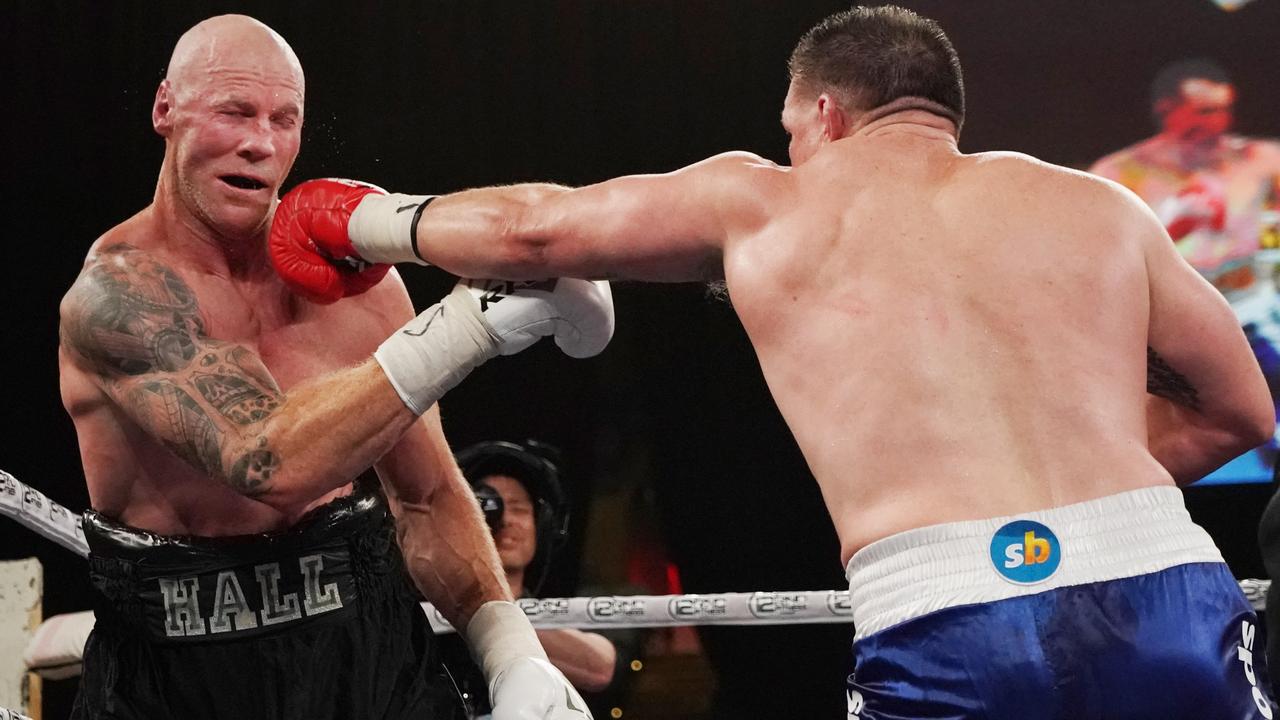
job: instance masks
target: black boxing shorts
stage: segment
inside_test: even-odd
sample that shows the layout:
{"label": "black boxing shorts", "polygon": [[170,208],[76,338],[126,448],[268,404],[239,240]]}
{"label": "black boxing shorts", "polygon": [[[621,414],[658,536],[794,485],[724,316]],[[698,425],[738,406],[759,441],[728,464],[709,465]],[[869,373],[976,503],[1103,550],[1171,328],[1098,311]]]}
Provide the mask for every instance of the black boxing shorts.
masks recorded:
{"label": "black boxing shorts", "polygon": [[364,491],[317,508],[291,529],[279,533],[223,538],[161,536],[114,523],[90,511],[84,517],[96,623],[85,649],[81,686],[72,714],[73,720],[190,718],[346,720],[449,717],[455,702],[438,678],[433,637],[405,569],[386,504],[376,492]]}

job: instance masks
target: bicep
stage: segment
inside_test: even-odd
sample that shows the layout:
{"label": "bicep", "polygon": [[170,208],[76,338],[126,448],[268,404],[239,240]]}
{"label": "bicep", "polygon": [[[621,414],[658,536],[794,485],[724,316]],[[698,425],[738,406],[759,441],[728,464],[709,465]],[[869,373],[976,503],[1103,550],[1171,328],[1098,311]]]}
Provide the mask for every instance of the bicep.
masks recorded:
{"label": "bicep", "polygon": [[260,436],[261,425],[283,404],[285,397],[259,358],[246,347],[206,337],[195,294],[173,271],[136,253],[124,259],[109,257],[86,270],[64,301],[62,309],[62,344],[124,414],[145,433],[206,474],[226,480],[241,492],[251,495],[271,471],[273,458]]}
{"label": "bicep", "polygon": [[529,208],[519,227],[518,242],[527,247],[543,263],[556,270],[553,274],[580,277],[674,282],[711,279],[723,276],[721,256],[726,231],[718,208],[699,173],[688,169],[667,175],[628,176],[565,192]]}

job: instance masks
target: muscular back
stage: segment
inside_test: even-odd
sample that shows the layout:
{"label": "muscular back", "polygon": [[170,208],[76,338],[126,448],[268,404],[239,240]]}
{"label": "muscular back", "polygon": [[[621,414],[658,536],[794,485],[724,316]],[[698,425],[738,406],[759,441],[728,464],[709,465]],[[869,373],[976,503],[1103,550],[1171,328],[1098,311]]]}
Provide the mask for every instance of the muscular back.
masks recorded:
{"label": "muscular back", "polygon": [[953,148],[883,144],[856,138],[843,140],[791,172],[775,191],[779,212],[756,232],[728,242],[724,266],[733,302],[757,350],[768,384],[823,490],[842,541],[845,559],[865,543],[919,525],[1029,511],[1171,480],[1146,450],[1145,396],[1148,290],[1144,251],[1124,196],[1097,179],[1012,154],[958,155]]}

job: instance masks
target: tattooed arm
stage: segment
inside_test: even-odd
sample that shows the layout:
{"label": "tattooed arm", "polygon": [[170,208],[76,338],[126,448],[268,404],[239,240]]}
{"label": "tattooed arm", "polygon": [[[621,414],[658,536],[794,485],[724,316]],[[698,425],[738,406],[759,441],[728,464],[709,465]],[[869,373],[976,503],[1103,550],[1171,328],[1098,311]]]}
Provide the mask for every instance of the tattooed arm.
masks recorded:
{"label": "tattooed arm", "polygon": [[1150,307],[1148,330],[1147,414],[1149,450],[1180,485],[1196,481],[1234,457],[1269,440],[1275,428],[1275,415],[1266,383],[1235,316],[1221,294],[1184,261],[1154,216],[1143,207],[1145,256],[1149,283]]}
{"label": "tattooed arm", "polygon": [[93,258],[64,299],[61,308],[61,342],[68,355],[139,428],[205,474],[225,482],[236,491],[288,512],[295,512],[327,492],[345,484],[379,458],[417,418],[407,410],[374,360],[327,375],[282,392],[258,356],[247,347],[207,337],[196,294],[174,271],[145,253],[118,245]]}

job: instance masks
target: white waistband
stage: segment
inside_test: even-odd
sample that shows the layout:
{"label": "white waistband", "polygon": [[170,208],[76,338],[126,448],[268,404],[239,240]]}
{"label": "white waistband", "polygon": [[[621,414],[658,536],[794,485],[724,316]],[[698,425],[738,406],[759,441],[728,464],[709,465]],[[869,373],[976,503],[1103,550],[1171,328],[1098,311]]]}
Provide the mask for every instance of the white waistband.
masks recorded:
{"label": "white waistband", "polygon": [[[895,534],[864,547],[852,557],[845,572],[850,582],[850,599],[857,639],[923,615],[954,606],[991,602],[1044,592],[1055,588],[1136,576],[1190,563],[1224,561],[1209,535],[1191,521],[1180,491],[1171,485],[1135,490],[1085,502],[1013,516],[935,525]],[[1057,537],[1060,553],[1056,571],[1044,580],[1030,584],[1018,584],[1005,578],[996,566],[992,550],[996,531],[1017,519],[1043,524]]]}

